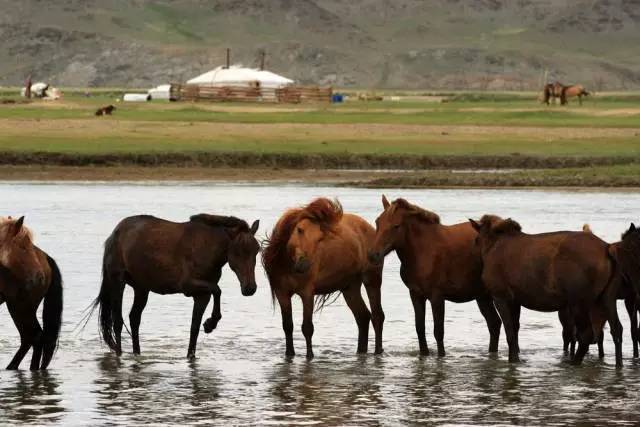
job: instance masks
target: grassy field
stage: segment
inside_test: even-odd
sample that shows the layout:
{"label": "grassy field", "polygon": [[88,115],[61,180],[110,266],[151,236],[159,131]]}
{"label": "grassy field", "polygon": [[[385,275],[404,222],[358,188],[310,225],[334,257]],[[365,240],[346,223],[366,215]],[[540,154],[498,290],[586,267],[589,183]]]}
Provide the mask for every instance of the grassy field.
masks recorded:
{"label": "grassy field", "polygon": [[[85,97],[82,90],[67,90],[64,100],[22,103],[14,90],[0,91],[0,164],[52,165],[105,163],[105,155],[109,158],[108,164],[173,165],[196,167],[224,166],[238,168],[244,161],[253,166],[284,168],[368,168],[385,167],[403,169],[433,167],[498,168],[536,168],[536,179],[530,181],[535,185],[559,181],[558,174],[574,177],[564,185],[601,185],[605,176],[628,178],[610,180],[617,185],[631,185],[640,159],[640,93],[597,94],[580,106],[575,103],[567,107],[541,105],[533,93],[446,93],[412,92],[396,94],[401,100],[373,102],[351,101],[334,105],[271,105],[150,102],[141,104],[116,102],[122,95],[117,89],[103,89]],[[458,176],[439,173],[438,179],[421,177],[402,185],[430,185],[463,182]],[[115,104],[117,109],[112,117],[96,117],[93,113],[97,107]],[[486,174],[474,174],[472,185],[483,180],[487,182],[499,179]],[[500,183],[512,176],[516,186],[524,180],[523,175],[500,174]],[[576,166],[600,169],[581,175],[589,169],[574,170]],[[554,167],[553,175],[540,167]]]}

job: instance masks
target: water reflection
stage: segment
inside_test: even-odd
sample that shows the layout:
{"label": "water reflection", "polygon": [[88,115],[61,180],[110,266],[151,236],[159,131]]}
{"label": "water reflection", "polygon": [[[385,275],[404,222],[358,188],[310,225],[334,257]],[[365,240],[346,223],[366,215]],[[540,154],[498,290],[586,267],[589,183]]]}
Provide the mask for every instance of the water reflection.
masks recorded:
{"label": "water reflection", "polygon": [[3,412],[3,424],[12,424],[33,423],[39,420],[55,421],[61,420],[65,409],[62,403],[62,398],[60,388],[60,380],[56,374],[49,372],[16,371],[11,373],[0,382],[0,407]]}

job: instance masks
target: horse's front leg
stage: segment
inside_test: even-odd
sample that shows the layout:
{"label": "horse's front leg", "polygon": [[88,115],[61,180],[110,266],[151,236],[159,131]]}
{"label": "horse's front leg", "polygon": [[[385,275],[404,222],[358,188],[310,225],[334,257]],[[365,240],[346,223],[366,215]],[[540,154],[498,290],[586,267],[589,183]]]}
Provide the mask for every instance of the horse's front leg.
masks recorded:
{"label": "horse's front leg", "polygon": [[[519,351],[518,338],[519,320],[515,321],[515,304],[512,302],[505,299],[494,299],[495,306],[502,320],[509,348],[509,362],[519,362]],[[519,305],[518,307],[518,314],[519,312]]]}
{"label": "horse's front leg", "polygon": [[631,290],[632,296],[627,296],[624,300],[625,304],[630,320],[630,328],[631,336],[633,347],[633,357],[635,358],[639,357],[638,344],[638,327],[637,312],[635,292]]}
{"label": "horse's front leg", "polygon": [[489,352],[494,353],[498,351],[499,336],[502,323],[494,305],[493,300],[490,296],[484,296],[477,299],[477,304],[481,313],[485,319],[490,335]]}
{"label": "horse's front leg", "polygon": [[431,303],[433,319],[434,323],[434,335],[436,340],[438,352],[438,356],[441,357],[445,356],[444,343],[444,327],[445,307],[445,303],[444,298],[439,296],[431,299]]}
{"label": "horse's front leg", "polygon": [[281,291],[276,291],[276,297],[281,310],[283,332],[285,333],[286,347],[286,356],[291,357],[295,355],[295,352],[293,342],[293,327],[292,310],[291,301],[292,293]]}
{"label": "horse's front leg", "polygon": [[312,292],[308,292],[300,295],[302,300],[303,306],[303,314],[302,331],[305,338],[306,343],[307,351],[306,355],[307,359],[313,359],[314,355],[312,347],[312,338],[314,331],[313,319],[314,303],[314,296]]}
{"label": "horse's front leg", "polygon": [[211,298],[211,293],[205,293],[193,296],[194,302],[190,334],[190,339],[187,357],[194,360],[196,351],[197,339],[198,338],[201,321],[207,306]]}
{"label": "horse's front leg", "polygon": [[425,324],[426,298],[419,295],[414,291],[410,291],[411,300],[414,308],[415,322],[415,328],[419,343],[420,354],[425,356],[429,355],[429,351],[426,339]]}
{"label": "horse's front leg", "polygon": [[383,353],[383,345],[382,341],[383,331],[383,327],[385,316],[381,303],[381,288],[382,280],[381,271],[378,271],[374,274],[370,274],[368,278],[365,278],[365,282],[364,282],[368,297],[371,310],[371,319],[375,334],[375,354],[379,354]]}
{"label": "horse's front leg", "polygon": [[360,283],[357,283],[348,287],[342,292],[346,302],[353,314],[357,324],[359,333],[358,342],[357,353],[366,353],[368,349],[368,336],[369,324],[371,320],[371,315],[361,295],[360,288]]}
{"label": "horse's front leg", "polygon": [[211,279],[209,285],[214,302],[212,314],[210,318],[206,320],[203,325],[205,333],[209,333],[213,331],[217,326],[222,317],[221,314],[220,302],[221,294],[221,290],[218,284],[221,276],[222,271],[219,269]]}

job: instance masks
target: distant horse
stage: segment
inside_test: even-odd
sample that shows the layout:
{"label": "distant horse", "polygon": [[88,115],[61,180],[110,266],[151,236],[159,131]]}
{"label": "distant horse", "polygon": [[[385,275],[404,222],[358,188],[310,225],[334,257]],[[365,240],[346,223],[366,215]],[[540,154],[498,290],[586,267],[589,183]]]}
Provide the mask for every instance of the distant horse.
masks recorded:
{"label": "distant horse", "polygon": [[256,292],[255,269],[256,257],[261,247],[254,236],[260,223],[256,220],[250,228],[245,221],[234,217],[199,214],[191,217],[189,222],[176,223],[146,215],[128,217],[120,222],[105,243],[102,284],[99,295],[93,303],[93,307],[99,307],[101,336],[110,349],[121,355],[121,333],[123,325],[122,302],[125,285],[129,284],[134,289],[134,302],[129,315],[134,354],[140,354],[139,333],[142,313],[146,305],[149,291],[164,295],[181,293],[194,300],[189,344],[187,358],[194,358],[201,320],[212,295],[214,299],[213,315],[203,324],[206,334],[215,329],[221,317],[220,306],[221,291],[218,285],[223,266],[228,263],[238,278],[243,296],[251,296]]}
{"label": "distant horse", "polygon": [[[381,302],[382,265],[374,266],[368,262],[367,254],[375,238],[375,229],[363,219],[355,215],[344,213],[339,202],[320,197],[304,207],[291,209],[285,212],[276,224],[263,252],[263,264],[269,280],[273,299],[278,301],[281,311],[283,328],[286,340],[286,356],[295,355],[293,344],[293,327],[291,299],[295,293],[302,299],[303,309],[302,331],[306,341],[306,355],[309,359],[314,357],[312,348],[314,297],[318,295],[315,306],[320,309],[328,300],[331,293],[341,292],[356,321],[359,332],[357,353],[366,353],[368,348],[368,333],[371,320],[375,333],[375,353],[382,353],[382,333],[384,318]],[[371,311],[367,308],[361,295],[362,283],[368,294]]]}
{"label": "distant horse", "polygon": [[576,84],[578,85],[564,86],[561,99],[563,100],[562,104],[568,104],[568,99],[570,98],[577,97],[581,106],[582,104],[582,97],[591,95],[582,85]]}
{"label": "distant horse", "polygon": [[112,115],[113,110],[116,110],[116,107],[112,105],[107,105],[109,106],[102,107],[97,110],[96,109],[95,116]]}
{"label": "distant horse", "polygon": [[[34,347],[30,366],[30,370],[46,369],[51,361],[57,347],[62,318],[63,300],[62,278],[56,262],[43,251],[33,244],[32,232],[23,225],[24,216],[16,220],[9,218],[0,218],[0,305],[6,301],[9,312],[20,335],[21,345],[6,369],[16,370],[29,350]],[[42,328],[37,318],[37,309],[43,301]]]}
{"label": "distant horse", "polygon": [[[630,321],[630,332],[633,349],[633,357],[639,357],[639,336],[638,311],[640,308],[640,299],[635,289],[625,280],[619,290],[617,297],[618,300],[624,300],[625,305]],[[572,357],[575,353],[576,331],[575,323],[568,308],[558,312],[560,321],[563,328],[563,344],[564,352]],[[604,334],[600,334],[598,341],[598,351],[600,359],[604,357],[604,353],[603,342]],[[584,223],[582,230],[585,232],[592,233],[590,226]],[[620,243],[618,242],[611,244],[612,251]]]}
{"label": "distant horse", "polygon": [[411,204],[404,199],[398,199],[391,203],[383,195],[382,202],[384,210],[376,220],[377,231],[375,243],[369,254],[370,260],[374,263],[381,263],[385,256],[395,250],[401,262],[400,276],[409,290],[415,313],[415,325],[421,354],[427,355],[429,352],[425,336],[425,310],[426,300],[430,300],[433,314],[434,330],[439,356],[444,356],[445,352],[443,343],[444,329],[445,300],[456,302],[476,301],[489,329],[490,337],[489,351],[497,353],[501,322],[490,295],[484,288],[481,278],[482,266],[479,252],[474,248],[474,242],[478,234],[468,222],[448,226],[440,224],[439,215]]}
{"label": "distant horse", "polygon": [[609,254],[610,246],[591,233],[579,232],[560,232],[526,235],[516,221],[486,214],[479,222],[469,220],[479,234],[477,244],[482,254],[483,268],[482,279],[493,298],[504,325],[509,347],[509,362],[519,361],[518,333],[520,324],[519,316],[521,306],[538,311],[556,311],[569,308],[575,320],[578,332],[578,348],[573,359],[573,364],[580,364],[590,345],[602,330],[605,321],[609,321],[616,351],[616,366],[622,366],[621,346],[622,340],[622,327],[619,321],[616,308],[616,297],[622,280],[615,263]]}
{"label": "distant horse", "polygon": [[561,100],[561,104],[564,105],[565,101],[563,94],[564,85],[557,81],[555,82],[546,84],[543,88],[543,102],[549,106],[551,100],[555,104],[556,97]]}

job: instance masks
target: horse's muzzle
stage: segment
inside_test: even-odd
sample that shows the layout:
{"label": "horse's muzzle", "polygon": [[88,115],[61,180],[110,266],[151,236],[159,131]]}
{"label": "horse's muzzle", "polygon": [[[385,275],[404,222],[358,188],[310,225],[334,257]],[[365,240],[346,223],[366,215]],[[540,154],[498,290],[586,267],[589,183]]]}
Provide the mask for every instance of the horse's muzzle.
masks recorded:
{"label": "horse's muzzle", "polygon": [[382,262],[384,257],[383,256],[381,252],[377,251],[369,251],[368,256],[369,261],[373,264],[376,265],[380,265]]}
{"label": "horse's muzzle", "polygon": [[257,289],[257,284],[254,282],[252,283],[241,287],[241,292],[243,296],[250,296],[254,295]]}
{"label": "horse's muzzle", "polygon": [[293,268],[296,273],[303,274],[307,272],[310,269],[311,263],[307,258],[303,257],[298,259],[297,259],[294,264]]}

